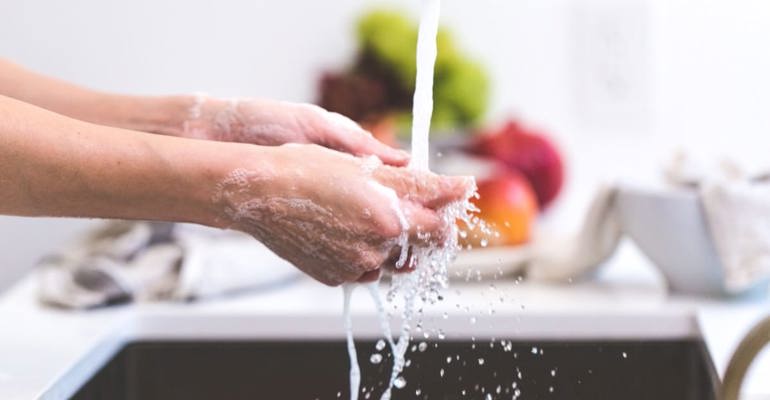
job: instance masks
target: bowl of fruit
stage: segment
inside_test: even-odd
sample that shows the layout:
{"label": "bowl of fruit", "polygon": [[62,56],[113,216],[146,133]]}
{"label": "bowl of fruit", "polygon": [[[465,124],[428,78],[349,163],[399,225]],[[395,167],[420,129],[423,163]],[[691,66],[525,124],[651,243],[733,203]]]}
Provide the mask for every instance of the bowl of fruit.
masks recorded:
{"label": "bowl of fruit", "polygon": [[462,244],[469,249],[458,257],[455,267],[458,271],[473,269],[483,275],[513,273],[518,272],[529,258],[529,243],[535,232],[540,215],[552,207],[563,187],[565,176],[563,157],[552,139],[545,134],[516,120],[509,120],[499,126],[478,132],[460,148],[465,157],[453,168],[443,167],[446,173],[463,173],[463,166],[474,164],[472,175],[476,175],[479,197],[473,200],[479,211],[479,218],[484,221],[484,228],[468,229],[460,228]]}

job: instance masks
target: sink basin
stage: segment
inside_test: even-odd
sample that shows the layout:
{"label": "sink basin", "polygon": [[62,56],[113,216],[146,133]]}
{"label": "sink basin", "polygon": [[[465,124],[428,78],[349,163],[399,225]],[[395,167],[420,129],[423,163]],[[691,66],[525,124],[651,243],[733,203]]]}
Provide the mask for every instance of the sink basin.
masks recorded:
{"label": "sink basin", "polygon": [[[489,340],[447,342],[428,342],[424,352],[417,345],[408,354],[412,365],[403,373],[408,385],[394,391],[393,399],[511,399],[520,390],[520,399],[710,400],[716,398],[718,380],[702,343],[697,340],[681,340],[639,341],[507,342],[505,347],[497,340],[491,349]],[[138,341],[127,344],[76,393],[74,399],[150,400],[155,399],[229,399],[349,399],[348,362],[345,344],[339,341],[265,341],[253,342],[187,341]],[[378,399],[389,376],[390,360],[388,356],[379,364],[372,364],[369,357],[376,352],[374,341],[359,341],[357,345],[362,371],[362,388],[371,394],[369,398]]]}

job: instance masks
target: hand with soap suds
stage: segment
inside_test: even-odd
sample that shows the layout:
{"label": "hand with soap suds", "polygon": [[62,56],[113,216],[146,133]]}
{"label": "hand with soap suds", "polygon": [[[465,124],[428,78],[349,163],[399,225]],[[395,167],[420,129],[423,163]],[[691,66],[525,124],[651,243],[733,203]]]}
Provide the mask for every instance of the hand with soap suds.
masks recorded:
{"label": "hand with soap suds", "polygon": [[261,100],[228,101],[185,96],[153,97],[119,95],[94,91],[34,73],[0,59],[0,215],[78,217],[187,222],[248,232],[312,277],[331,285],[376,278],[381,268],[409,269],[418,249],[451,242],[454,219],[445,212],[467,197],[473,181],[398,168],[408,163],[408,155],[379,143],[349,119],[314,106]]}
{"label": "hand with soap suds", "polygon": [[340,114],[329,112],[315,105],[258,99],[219,99],[198,95],[189,110],[189,115],[182,128],[183,136],[196,138],[271,146],[289,143],[314,144],[360,156],[374,155],[388,165],[404,166],[409,160],[409,154],[381,143],[352,120]]}
{"label": "hand with soap suds", "polygon": [[443,221],[438,211],[449,204],[464,199],[472,183],[469,179],[460,177],[442,177],[429,172],[419,172],[384,165],[375,159],[364,159],[312,145],[293,145],[278,147],[269,158],[256,161],[252,166],[237,169],[217,187],[214,203],[223,210],[224,225],[251,234],[281,256],[312,277],[328,285],[337,285],[347,282],[376,279],[381,268],[395,268],[404,247],[413,244],[443,243],[451,221]]}

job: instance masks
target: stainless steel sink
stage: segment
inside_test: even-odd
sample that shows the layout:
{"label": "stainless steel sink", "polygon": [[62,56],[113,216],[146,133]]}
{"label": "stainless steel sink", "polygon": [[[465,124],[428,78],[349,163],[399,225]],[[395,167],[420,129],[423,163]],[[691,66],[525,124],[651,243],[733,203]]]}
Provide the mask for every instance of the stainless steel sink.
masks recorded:
{"label": "stainless steel sink", "polygon": [[[665,341],[557,342],[506,342],[505,347],[498,339],[491,348],[488,340],[474,342],[429,342],[426,350],[421,352],[418,345],[409,355],[412,363],[405,373],[407,386],[394,392],[393,399],[486,399],[512,399],[519,390],[519,399],[620,400],[717,400],[718,379],[703,344],[696,340]],[[167,342],[130,342],[88,382],[79,390],[74,399],[148,400],[245,399],[349,399],[347,371],[349,367],[344,342],[301,342],[297,341],[267,342],[167,341]],[[371,364],[370,357],[375,351],[375,343],[360,341],[358,347],[363,376],[362,385],[373,400],[378,398],[389,375],[390,362],[387,356],[380,364]]]}

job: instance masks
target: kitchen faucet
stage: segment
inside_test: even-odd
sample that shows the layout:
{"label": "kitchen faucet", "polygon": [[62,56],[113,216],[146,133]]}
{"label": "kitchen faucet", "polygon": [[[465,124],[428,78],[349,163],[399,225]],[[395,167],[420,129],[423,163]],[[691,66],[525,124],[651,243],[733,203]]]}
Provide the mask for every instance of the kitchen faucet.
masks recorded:
{"label": "kitchen faucet", "polygon": [[756,357],[770,342],[770,317],[767,318],[754,327],[741,342],[734,353],[726,370],[722,386],[721,397],[722,400],[739,400],[741,389],[746,373]]}

